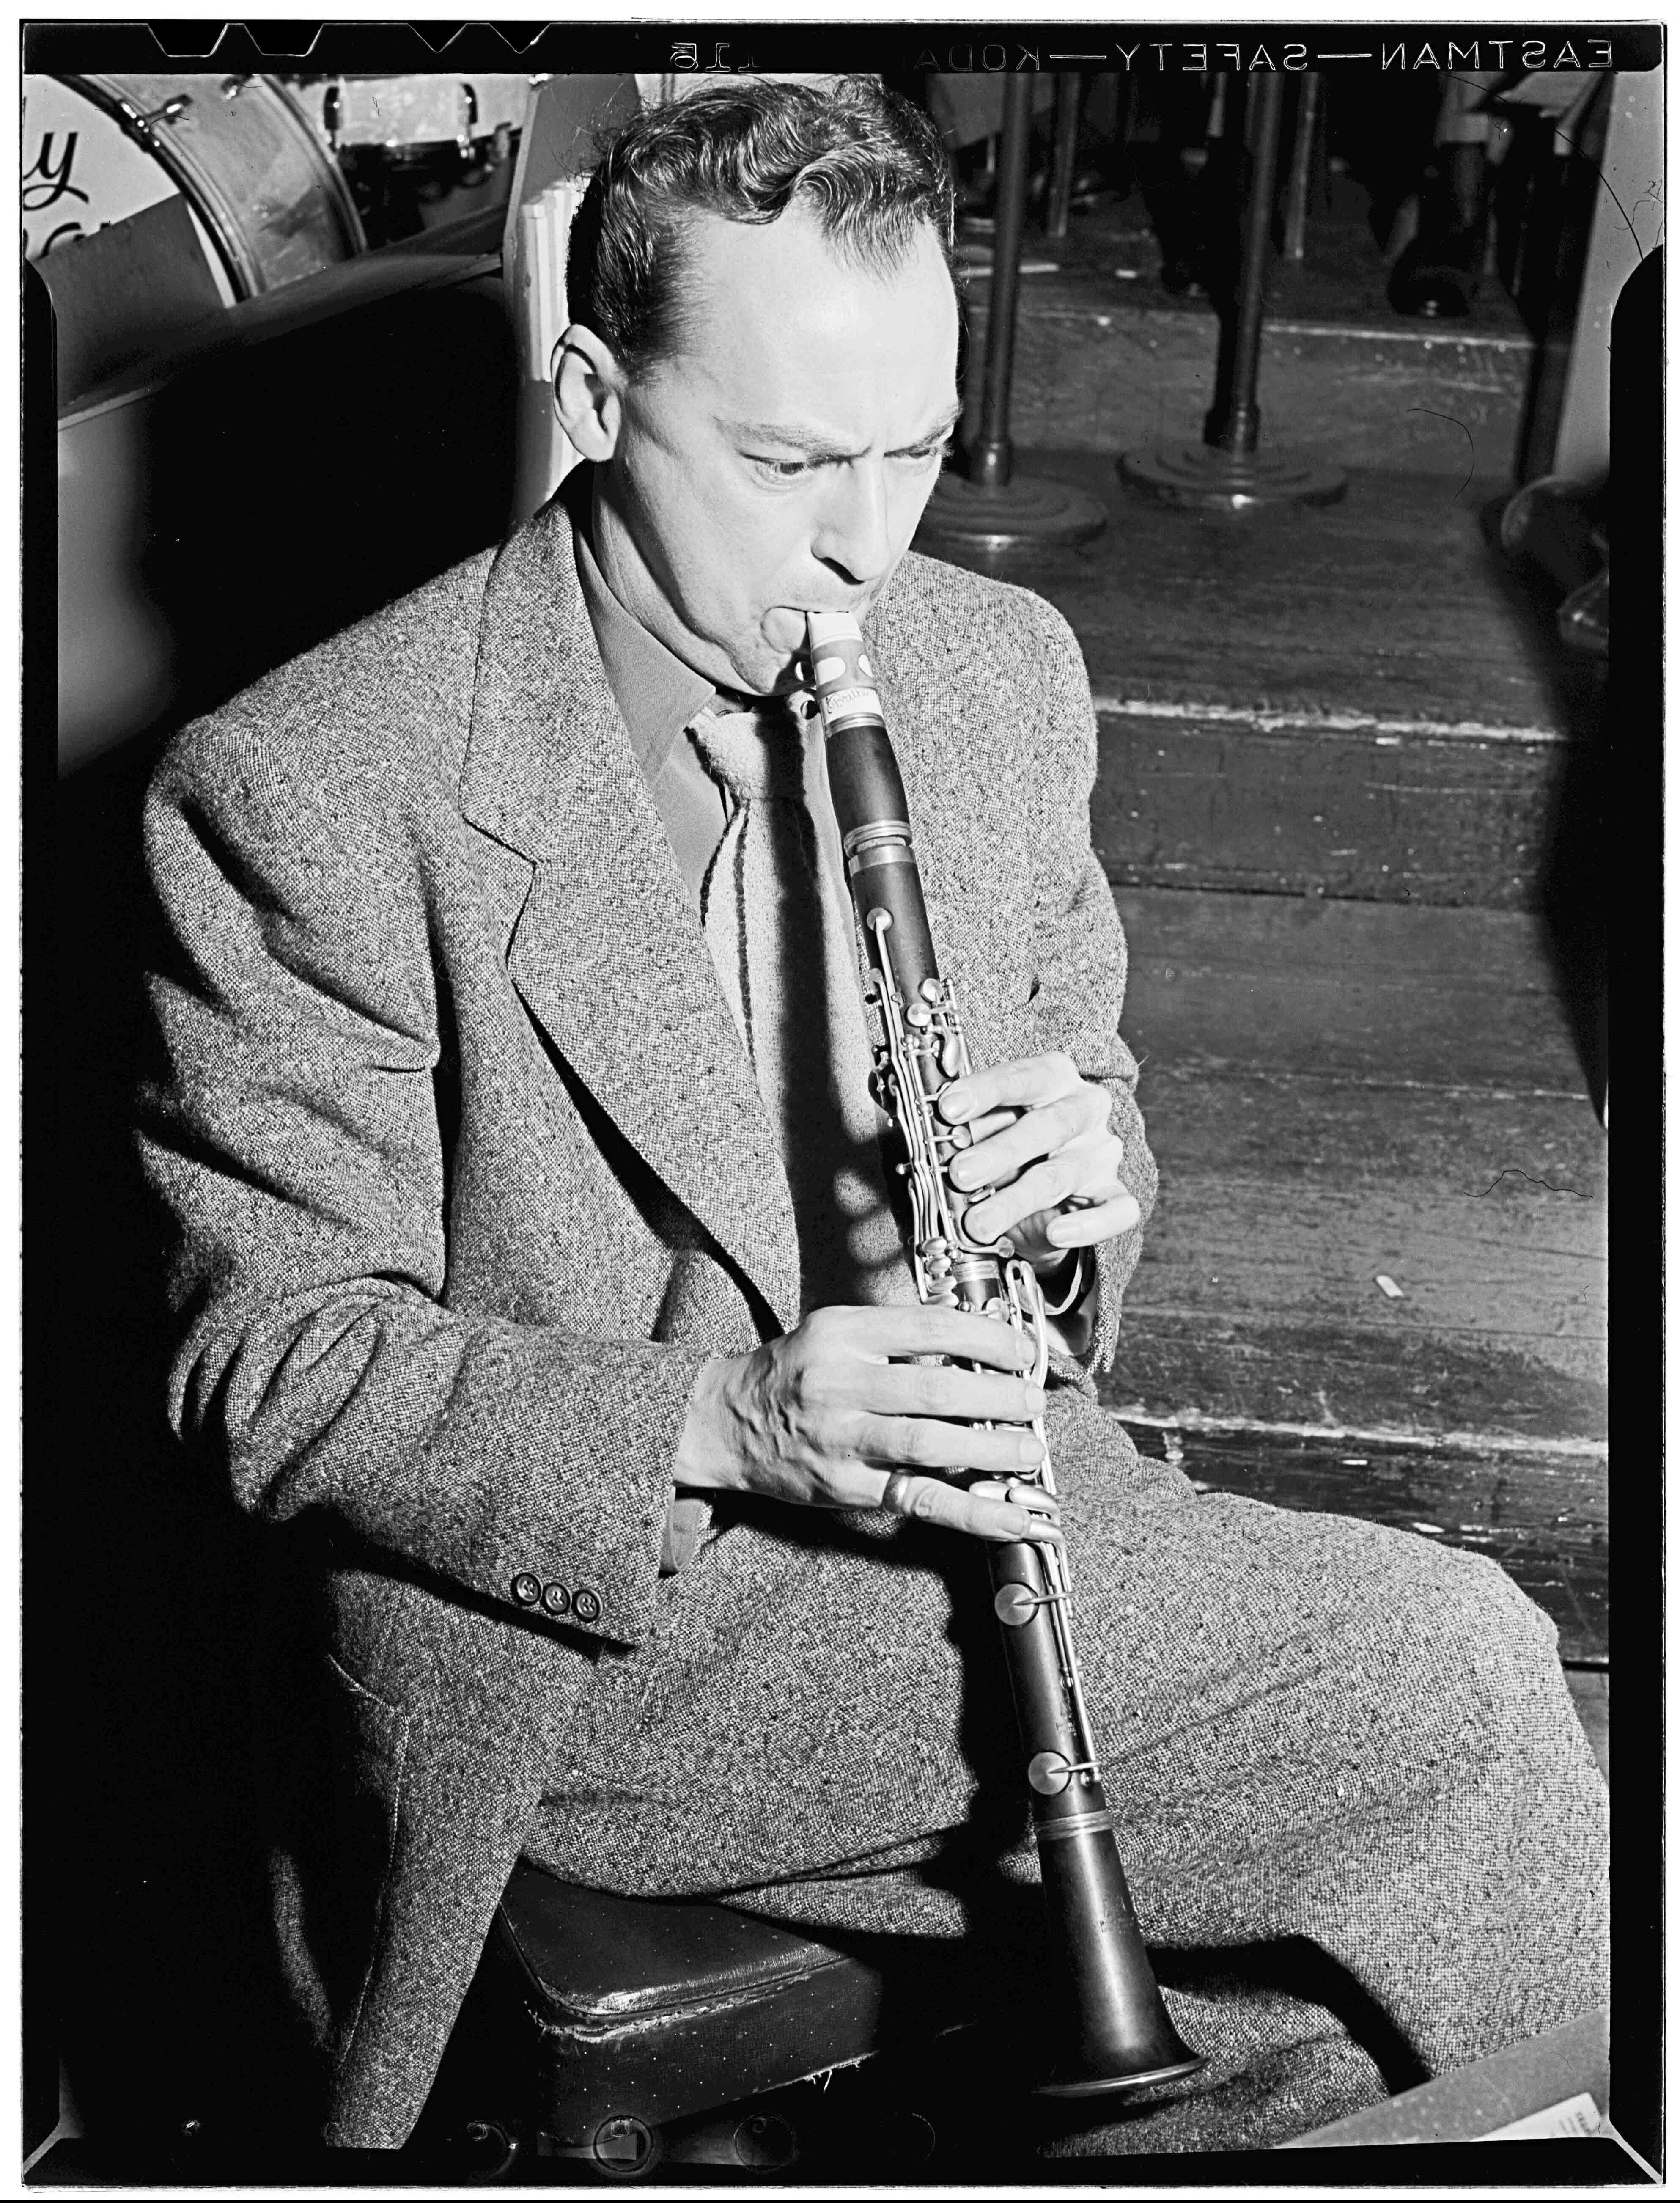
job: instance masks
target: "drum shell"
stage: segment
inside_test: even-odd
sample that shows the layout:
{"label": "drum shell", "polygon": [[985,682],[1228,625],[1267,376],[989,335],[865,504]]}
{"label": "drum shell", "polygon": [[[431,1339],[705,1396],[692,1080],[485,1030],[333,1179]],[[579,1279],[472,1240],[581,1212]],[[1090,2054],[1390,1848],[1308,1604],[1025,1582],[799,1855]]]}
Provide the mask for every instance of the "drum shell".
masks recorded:
{"label": "drum shell", "polygon": [[269,76],[203,73],[72,77],[64,81],[112,114],[174,179],[206,225],[238,296],[245,298],[297,281],[365,251],[365,239],[348,185],[304,113],[284,86]]}

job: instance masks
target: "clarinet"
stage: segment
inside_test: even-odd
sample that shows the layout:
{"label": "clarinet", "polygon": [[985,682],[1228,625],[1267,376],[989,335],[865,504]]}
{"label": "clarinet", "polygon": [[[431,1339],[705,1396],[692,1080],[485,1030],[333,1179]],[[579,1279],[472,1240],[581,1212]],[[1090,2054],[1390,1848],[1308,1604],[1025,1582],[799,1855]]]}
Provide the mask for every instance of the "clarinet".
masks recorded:
{"label": "clarinet", "polygon": [[[1043,1384],[1049,1356],[1046,1314],[1035,1273],[1006,1240],[980,1243],[964,1228],[967,1198],[949,1179],[951,1158],[970,1142],[966,1128],[945,1125],[934,1106],[940,1090],[971,1067],[951,984],[937,969],[902,783],[858,626],[849,616],[811,613],[807,620],[811,682],[822,720],[828,772],[855,913],[869,968],[864,1000],[880,1019],[871,1090],[899,1133],[910,1201],[911,1261],[921,1301],[1006,1321],[1035,1344],[1035,1382]],[[1021,1734],[1050,1940],[1051,2018],[1060,2040],[1038,2094],[1072,2097],[1133,2089],[1188,2076],[1207,2062],[1182,2042],[1165,2011],[1135,1918],[1100,1775],[1071,1637],[1070,1578],[1061,1549],[1026,1542],[987,1544],[994,1596]],[[1046,1444],[1044,1465],[1006,1479],[1055,1490]]]}

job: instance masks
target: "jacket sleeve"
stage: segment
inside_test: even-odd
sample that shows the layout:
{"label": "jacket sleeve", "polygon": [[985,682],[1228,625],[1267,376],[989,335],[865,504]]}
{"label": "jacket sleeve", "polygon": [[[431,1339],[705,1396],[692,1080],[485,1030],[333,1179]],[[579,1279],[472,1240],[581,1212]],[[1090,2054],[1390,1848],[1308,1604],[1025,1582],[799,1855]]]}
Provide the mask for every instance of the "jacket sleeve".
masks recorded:
{"label": "jacket sleeve", "polygon": [[1029,1004],[1037,1052],[1065,1052],[1085,1077],[1106,1085],[1111,1098],[1111,1125],[1123,1146],[1123,1179],[1140,1203],[1140,1225],[1099,1248],[1090,1334],[1076,1361],[1088,1375],[1107,1371],[1116,1357],[1123,1293],[1140,1259],[1143,1225],[1154,1208],[1158,1180],[1136,1098],[1138,1066],[1118,1030],[1127,976],[1127,945],[1108,881],[1090,841],[1089,804],[1098,765],[1096,724],[1089,684],[1076,641],[1064,617],[1042,600],[1029,599],[1036,621],[1039,736],[1034,747],[1037,876],[1033,989]]}
{"label": "jacket sleeve", "polygon": [[170,1372],[170,1413],[179,1432],[221,1468],[245,1509],[273,1521],[319,1509],[349,1539],[532,1620],[622,1642],[639,1642],[651,1623],[673,1459],[700,1351],[461,1314],[445,1306],[445,1163],[433,1079],[441,1040],[427,876],[415,830],[374,771],[320,772],[321,743],[287,743],[236,706],[186,733],[165,757],[148,799],[146,858],[172,948],[149,983],[161,1064],[140,1097],[142,1161],[169,1220],[168,1285],[181,1340]]}

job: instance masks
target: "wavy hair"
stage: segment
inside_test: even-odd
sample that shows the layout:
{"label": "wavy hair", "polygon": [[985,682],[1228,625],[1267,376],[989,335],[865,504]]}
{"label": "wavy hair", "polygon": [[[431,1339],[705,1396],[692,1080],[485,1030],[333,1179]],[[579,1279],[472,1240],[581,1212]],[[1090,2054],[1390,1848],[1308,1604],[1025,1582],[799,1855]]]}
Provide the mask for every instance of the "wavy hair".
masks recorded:
{"label": "wavy hair", "polygon": [[844,75],[821,86],[763,78],[722,81],[640,113],[616,135],[600,157],[571,228],[566,282],[570,317],[594,330],[629,373],[641,373],[680,351],[688,301],[682,244],[686,227],[702,211],[748,224],[769,224],[795,204],[810,209],[836,254],[859,264],[890,269],[911,250],[921,225],[932,229],[955,283],[960,281],[954,254],[955,191],[950,166],[934,127],[918,109],[868,75]]}

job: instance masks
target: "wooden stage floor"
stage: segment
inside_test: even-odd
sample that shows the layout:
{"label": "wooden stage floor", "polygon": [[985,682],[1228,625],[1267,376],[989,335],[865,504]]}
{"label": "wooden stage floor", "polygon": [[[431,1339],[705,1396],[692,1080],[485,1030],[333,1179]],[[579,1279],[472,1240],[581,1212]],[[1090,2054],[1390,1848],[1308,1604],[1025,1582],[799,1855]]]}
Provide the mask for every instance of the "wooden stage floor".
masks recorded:
{"label": "wooden stage floor", "polygon": [[1118,894],[1134,960],[1124,1031],[1142,1060],[1140,1094],[1162,1177],[1160,1200],[1128,1302],[1108,1402],[1152,1451],[1178,1448],[1193,1475],[1283,1503],[1359,1514],[1493,1556],[1555,1616],[1566,1660],[1606,1661],[1606,1136],[1594,1113],[1537,919],[1521,913],[1133,889]]}
{"label": "wooden stage floor", "polygon": [[1093,824],[1132,946],[1124,1034],[1142,1062],[1140,1095],[1163,1180],[1105,1397],[1145,1448],[1180,1459],[1205,1484],[1377,1520],[1495,1557],[1553,1615],[1601,1746],[1607,1689],[1606,1145],[1580,990],[1540,908],[1598,752],[1599,671],[1559,651],[1547,610],[1529,599],[1496,546],[1494,485],[1354,470],[1340,506],[1207,519],[1165,509],[1123,490],[1101,452],[1021,450],[1018,469],[1076,481],[1106,503],[1110,524],[1092,544],[973,562],[1049,597],[1078,633],[1099,704],[1100,760]]}

